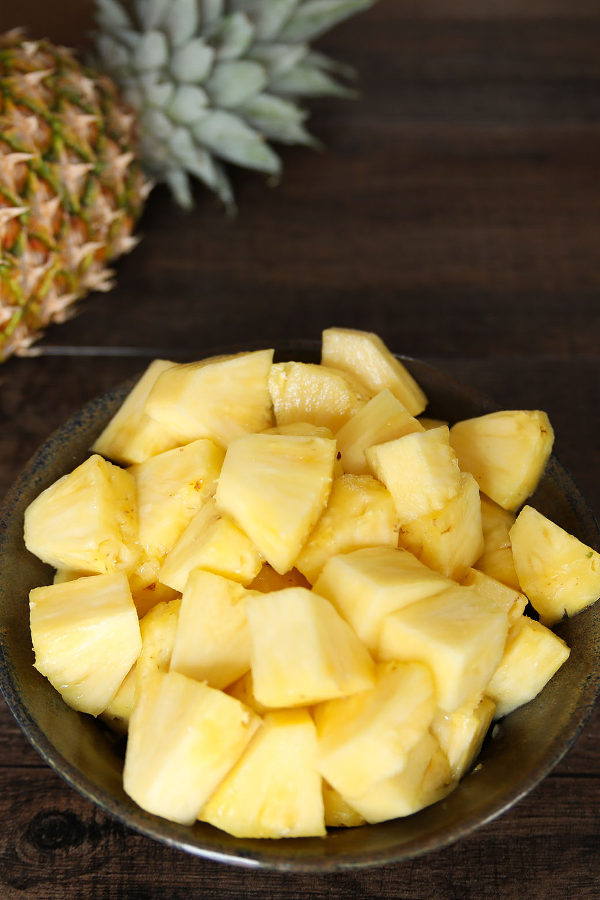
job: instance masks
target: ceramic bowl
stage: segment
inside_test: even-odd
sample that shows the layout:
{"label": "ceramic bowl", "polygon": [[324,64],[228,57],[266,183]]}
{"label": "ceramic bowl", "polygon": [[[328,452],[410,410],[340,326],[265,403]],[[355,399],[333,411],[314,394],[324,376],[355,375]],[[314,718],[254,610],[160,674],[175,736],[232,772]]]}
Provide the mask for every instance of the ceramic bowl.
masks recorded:
{"label": "ceramic bowl", "polygon": [[[185,827],[147,814],[133,803],[122,789],[123,745],[101,723],[66,706],[47,681],[34,669],[28,620],[28,592],[32,587],[51,582],[52,571],[26,551],[22,538],[24,510],[39,492],[85,459],[94,440],[132,386],[128,383],[86,405],[42,445],[19,477],[0,510],[0,685],[6,702],[30,742],[46,762],[87,799],[134,830],[163,843],[214,861],[284,871],[323,872],[397,863],[451,844],[503,813],[535,787],[568,751],[586,722],[600,687],[600,604],[555,627],[572,649],[570,658],[536,699],[500,721],[484,744],[479,764],[445,800],[407,818],[351,829],[331,829],[326,838],[275,840],[236,839],[206,824]],[[599,547],[598,525],[568,473],[553,456],[531,504],[589,545]],[[419,361],[403,359],[431,399],[427,414],[452,421],[493,410],[493,406],[476,392]],[[298,342],[280,346],[277,358],[318,361],[318,344]]]}

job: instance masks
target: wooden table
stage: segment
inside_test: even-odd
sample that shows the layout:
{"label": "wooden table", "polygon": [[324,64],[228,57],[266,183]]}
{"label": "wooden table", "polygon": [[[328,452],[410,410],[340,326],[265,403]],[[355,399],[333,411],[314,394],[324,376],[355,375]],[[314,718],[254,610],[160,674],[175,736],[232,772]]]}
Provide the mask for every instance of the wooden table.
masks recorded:
{"label": "wooden table", "polygon": [[[12,359],[0,368],[0,493],[5,491],[38,443],[83,403],[141,369],[155,353],[191,359],[212,346],[241,341],[272,343],[284,337],[318,338],[322,327],[337,324],[378,331],[394,350],[430,360],[449,373],[479,386],[503,406],[547,409],[557,433],[556,450],[598,515],[600,511],[600,377],[600,7],[595,0],[424,0],[381,0],[373,9],[327,35],[320,46],[359,68],[363,96],[356,102],[313,102],[311,124],[326,150],[284,149],[285,171],[280,186],[272,190],[260,176],[239,172],[233,177],[241,212],[232,222],[201,189],[193,213],[180,213],[162,188],[153,192],[140,226],[141,245],[117,265],[118,288],[83,302],[80,317],[48,332],[39,358]],[[436,897],[600,897],[600,708],[596,708],[576,745],[550,776],[511,811],[451,848],[395,867],[326,876],[263,874],[191,858],[128,831],[77,796],[37,758],[4,706],[0,711],[0,897],[131,897],[425,898]],[[25,0],[2,6],[0,26],[28,25],[31,34],[82,46],[91,15],[90,0]]]}

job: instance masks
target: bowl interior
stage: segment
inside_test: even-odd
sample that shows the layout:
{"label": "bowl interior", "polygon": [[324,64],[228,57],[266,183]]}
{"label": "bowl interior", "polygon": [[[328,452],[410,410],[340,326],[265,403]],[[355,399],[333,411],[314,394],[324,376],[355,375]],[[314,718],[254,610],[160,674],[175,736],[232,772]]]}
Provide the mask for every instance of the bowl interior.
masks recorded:
{"label": "bowl interior", "polygon": [[[85,459],[96,436],[125,397],[131,382],[88,404],[45,442],[23,471],[0,510],[0,686],[10,709],[37,752],[73,787],[112,816],[145,835],[200,856],[231,863],[282,870],[319,871],[364,867],[402,861],[451,843],[503,812],[531,789],[550,771],[572,744],[585,723],[600,688],[600,611],[594,606],[555,628],[572,649],[571,657],[537,699],[502,719],[484,745],[479,763],[448,798],[408,818],[361,828],[331,830],[326,838],[275,840],[236,839],[200,822],[190,829],[144,813],[127,797],[122,788],[123,743],[94,718],[72,711],[34,667],[29,630],[28,593],[32,587],[51,582],[52,571],[25,550],[22,534],[24,510],[39,492]],[[589,545],[599,546],[598,525],[569,475],[553,456],[531,504]],[[453,421],[490,411],[493,407],[484,397],[419,361],[404,360],[431,399],[427,414]],[[277,358],[318,361],[319,348],[316,343],[291,343],[280,346]]]}

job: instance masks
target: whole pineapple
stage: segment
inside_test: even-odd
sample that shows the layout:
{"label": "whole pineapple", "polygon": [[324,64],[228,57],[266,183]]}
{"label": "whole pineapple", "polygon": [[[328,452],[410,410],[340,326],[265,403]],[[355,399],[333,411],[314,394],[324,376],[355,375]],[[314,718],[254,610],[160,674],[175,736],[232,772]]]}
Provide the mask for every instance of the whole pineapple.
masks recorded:
{"label": "whole pineapple", "polygon": [[47,324],[66,320],[75,300],[91,290],[108,290],[112,285],[107,262],[130,250],[137,243],[131,234],[151,186],[134,157],[136,126],[135,117],[125,108],[111,79],[85,70],[68,50],[45,41],[28,42],[15,30],[0,38],[0,361],[29,347]]}

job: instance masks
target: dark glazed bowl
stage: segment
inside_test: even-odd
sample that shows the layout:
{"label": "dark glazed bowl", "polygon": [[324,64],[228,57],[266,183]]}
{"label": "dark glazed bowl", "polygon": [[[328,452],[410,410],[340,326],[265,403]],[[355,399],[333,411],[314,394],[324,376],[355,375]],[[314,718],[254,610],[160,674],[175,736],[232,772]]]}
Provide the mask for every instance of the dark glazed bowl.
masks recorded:
{"label": "dark glazed bowl", "polygon": [[[22,729],[41,757],[85,797],[129,827],[156,840],[208,859],[274,870],[323,872],[397,863],[448,845],[500,815],[535,787],[568,751],[586,722],[600,688],[600,604],[555,628],[573,650],[569,659],[538,698],[506,717],[486,740],[478,765],[448,798],[409,818],[352,829],[332,829],[326,838],[275,840],[236,839],[202,822],[188,828],[144,813],[122,791],[122,746],[100,722],[68,708],[46,680],[33,668],[28,612],[28,592],[32,587],[51,582],[52,571],[25,550],[22,535],[24,510],[39,492],[85,459],[93,441],[130,389],[131,382],[88,404],[52,436],[33,457],[6,498],[0,513],[0,684],[5,700]],[[553,457],[531,504],[586,543],[598,548],[599,536],[597,524],[567,472]],[[404,360],[431,399],[427,414],[452,421],[490,411],[494,407],[480,395],[421,362]],[[319,344],[298,342],[280,345],[278,358],[319,361]]]}

